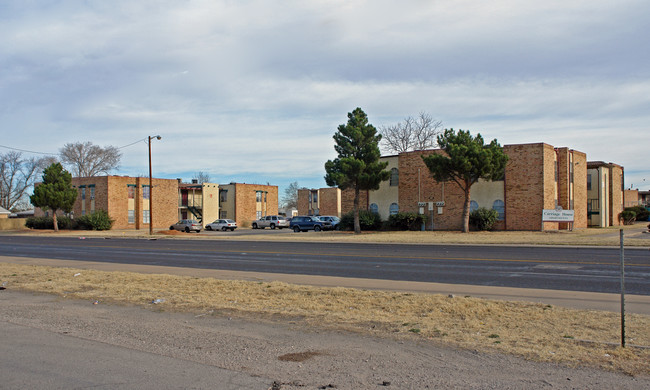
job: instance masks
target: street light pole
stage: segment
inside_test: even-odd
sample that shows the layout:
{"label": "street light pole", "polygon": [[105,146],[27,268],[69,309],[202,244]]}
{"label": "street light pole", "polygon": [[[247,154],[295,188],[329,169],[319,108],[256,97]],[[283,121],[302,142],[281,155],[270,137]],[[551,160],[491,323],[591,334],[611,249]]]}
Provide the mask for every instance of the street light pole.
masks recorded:
{"label": "street light pole", "polygon": [[149,223],[149,234],[153,236],[153,199],[152,195],[153,191],[152,178],[151,150],[151,140],[155,138],[155,139],[160,140],[161,138],[160,134],[155,136],[148,136],[148,141],[149,163],[149,210],[150,214]]}

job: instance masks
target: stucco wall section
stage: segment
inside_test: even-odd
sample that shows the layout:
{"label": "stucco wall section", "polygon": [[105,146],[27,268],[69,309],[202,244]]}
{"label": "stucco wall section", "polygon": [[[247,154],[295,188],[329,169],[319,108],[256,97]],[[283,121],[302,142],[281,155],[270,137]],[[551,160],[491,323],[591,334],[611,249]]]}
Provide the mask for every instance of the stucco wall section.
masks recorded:
{"label": "stucco wall section", "polygon": [[389,163],[386,170],[390,172],[394,168],[398,170],[398,178],[397,185],[390,186],[390,179],[380,183],[379,189],[374,191],[370,191],[369,194],[368,204],[376,204],[382,220],[388,219],[390,212],[390,205],[394,203],[399,203],[399,156],[387,156],[381,158],[380,161]]}
{"label": "stucco wall section", "polygon": [[585,228],[588,226],[587,205],[587,157],[585,153],[573,150],[574,172],[573,194],[575,215],[573,228]]}
{"label": "stucco wall section", "polygon": [[219,218],[219,185],[212,183],[203,183],[202,185],[203,203],[202,208],[203,222],[204,226]]}

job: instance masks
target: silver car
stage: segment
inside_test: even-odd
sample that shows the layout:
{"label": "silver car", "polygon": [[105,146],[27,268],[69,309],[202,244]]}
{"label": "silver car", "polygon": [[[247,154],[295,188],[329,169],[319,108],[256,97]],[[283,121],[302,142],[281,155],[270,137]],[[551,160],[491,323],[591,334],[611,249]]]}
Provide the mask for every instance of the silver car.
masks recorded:
{"label": "silver car", "polygon": [[174,224],[170,226],[170,230],[174,230],[183,231],[187,233],[193,231],[200,232],[202,229],[202,225],[198,221],[190,219],[183,219]]}
{"label": "silver car", "polygon": [[236,221],[228,219],[219,219],[205,226],[206,230],[220,230],[224,231],[228,230],[233,231],[237,228],[237,224]]}

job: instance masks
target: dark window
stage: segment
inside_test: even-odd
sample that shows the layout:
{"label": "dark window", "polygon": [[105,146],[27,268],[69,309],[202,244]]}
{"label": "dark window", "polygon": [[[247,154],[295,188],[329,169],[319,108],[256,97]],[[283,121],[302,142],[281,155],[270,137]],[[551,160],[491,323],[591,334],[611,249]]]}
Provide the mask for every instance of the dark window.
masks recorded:
{"label": "dark window", "polygon": [[390,182],[390,186],[398,186],[399,180],[399,176],[398,169],[396,168],[392,168],[391,171]]}

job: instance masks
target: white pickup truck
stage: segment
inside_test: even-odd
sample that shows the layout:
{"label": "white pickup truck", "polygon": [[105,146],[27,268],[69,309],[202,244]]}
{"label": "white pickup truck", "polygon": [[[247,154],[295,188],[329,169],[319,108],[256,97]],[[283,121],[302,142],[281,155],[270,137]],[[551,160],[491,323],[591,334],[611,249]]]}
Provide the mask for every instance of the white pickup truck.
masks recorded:
{"label": "white pickup truck", "polygon": [[276,215],[272,215],[264,217],[259,219],[252,222],[252,229],[263,229],[267,227],[271,229],[275,229],[276,228],[280,229],[289,227],[289,221],[287,221],[285,217]]}

